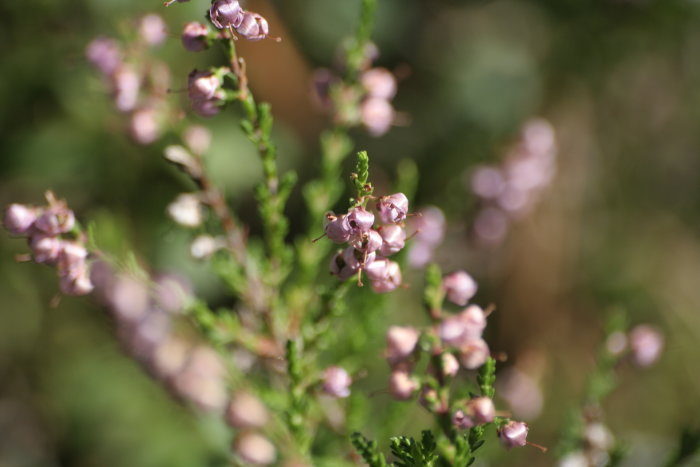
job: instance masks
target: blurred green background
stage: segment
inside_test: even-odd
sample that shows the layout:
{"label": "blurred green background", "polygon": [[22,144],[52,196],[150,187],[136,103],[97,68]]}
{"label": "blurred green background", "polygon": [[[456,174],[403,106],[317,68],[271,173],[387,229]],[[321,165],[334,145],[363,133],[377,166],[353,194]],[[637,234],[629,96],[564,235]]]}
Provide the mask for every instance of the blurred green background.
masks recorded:
{"label": "blurred green background", "polygon": [[[368,149],[378,193],[387,190],[401,159],[413,159],[421,174],[415,201],[443,207],[449,221],[448,236],[437,256],[446,271],[465,267],[481,284],[477,303],[498,305],[487,332],[492,349],[509,353],[508,366],[529,355],[545,400],[541,415],[530,421],[532,441],[553,447],[568,410],[579,403],[586,374],[592,368],[606,315],[613,309],[626,309],[633,323],[652,322],[666,332],[666,349],[660,362],[650,369],[620,368],[620,386],[605,405],[607,425],[630,447],[629,466],[659,465],[675,444],[682,427],[700,424],[700,374],[697,370],[700,336],[700,6],[695,0],[646,0],[416,1],[380,0],[375,37],[382,53],[377,63],[404,74],[395,103],[405,122],[378,140],[354,131],[358,149]],[[185,89],[188,70],[221,62],[219,51],[191,55],[180,48],[178,34],[184,22],[202,18],[209,2],[198,0],[164,9],[158,0],[39,0],[0,2],[0,203],[39,202],[45,189],[54,189],[83,219],[96,221],[112,251],[131,251],[153,271],[186,271],[202,294],[215,300],[222,290],[206,269],[187,258],[188,233],[174,227],[164,208],[180,192],[190,189],[160,155],[164,144],[178,141],[171,135],[150,146],[135,145],[126,134],[126,118],[114,111],[105,87],[83,57],[86,44],[97,34],[125,38],[137,16],[158,11],[170,26],[170,40],[155,53],[173,68],[173,89]],[[12,261],[26,249],[22,240],[0,234],[0,466],[221,466],[222,434],[216,422],[193,416],[121,353],[108,316],[90,299],[64,298],[57,308],[48,306],[58,289],[52,269]],[[347,0],[250,0],[246,7],[264,12],[282,43],[243,44],[254,92],[272,104],[282,167],[297,169],[303,181],[314,175],[319,159],[317,137],[326,122],[310,101],[308,79],[313,68],[332,64],[338,43],[354,29],[360,2]],[[476,204],[466,182],[471,167],[499,161],[525,119],[545,116],[556,130],[559,149],[557,177],[533,213],[515,225],[502,246],[479,249],[468,235]],[[256,156],[237,126],[235,111],[208,121],[215,140],[210,163],[240,215],[258,230],[251,189],[261,173]],[[371,341],[379,346],[389,324],[421,324],[418,286],[387,301]],[[526,448],[508,453],[495,450],[491,465],[554,465],[553,457]],[[368,392],[382,388],[387,369],[368,345]],[[294,236],[306,223],[298,190],[288,209]],[[408,417],[399,429],[415,434]],[[385,404],[387,396],[372,396],[370,403]],[[419,286],[421,277],[409,275],[408,282]],[[183,93],[172,93],[172,101],[183,101]]]}

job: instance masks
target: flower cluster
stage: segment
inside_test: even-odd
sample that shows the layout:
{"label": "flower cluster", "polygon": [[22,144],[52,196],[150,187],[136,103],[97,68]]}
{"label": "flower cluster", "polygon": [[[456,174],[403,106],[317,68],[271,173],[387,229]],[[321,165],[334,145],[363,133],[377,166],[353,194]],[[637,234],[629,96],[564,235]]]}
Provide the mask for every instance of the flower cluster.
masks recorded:
{"label": "flower cluster", "polygon": [[[380,293],[393,291],[401,285],[401,273],[398,263],[389,260],[388,257],[400,251],[405,246],[406,236],[404,221],[408,213],[408,199],[402,192],[387,196],[380,197],[376,204],[377,216],[360,205],[352,208],[345,214],[337,215],[331,212],[326,215],[325,235],[332,241],[339,244],[348,243],[348,247],[334,256],[330,265],[330,272],[344,281],[357,274],[360,285],[363,271],[370,280],[373,290]],[[381,225],[374,228],[377,217]]]}
{"label": "flower cluster", "polygon": [[606,341],[606,349],[611,354],[619,357],[628,352],[632,363],[639,367],[647,367],[652,365],[660,358],[664,345],[664,337],[660,330],[653,326],[648,324],[640,324],[632,328],[627,334],[621,331],[617,331],[609,335]]}
{"label": "flower cluster", "polygon": [[[499,417],[493,402],[493,373],[495,369],[495,361],[491,359],[488,346],[482,337],[488,313],[472,303],[456,315],[442,316],[442,310],[429,310],[435,324],[422,332],[412,327],[392,326],[387,330],[385,355],[391,369],[389,391],[396,400],[408,400],[418,393],[420,402],[428,411],[441,416],[449,416],[454,429],[466,430],[492,423],[497,424],[499,440],[507,448],[529,444],[526,440],[528,428],[525,423]],[[466,306],[476,293],[478,284],[464,271],[457,271],[444,277],[431,292],[441,304],[444,297],[453,303],[462,306]],[[450,400],[449,382],[459,373],[460,366],[470,371],[484,367],[490,376],[479,375],[482,394],[466,400]],[[421,377],[412,373],[422,352],[429,355],[430,361],[427,374]],[[429,306],[440,307],[437,302]]]}
{"label": "flower cluster", "polygon": [[509,223],[520,218],[533,208],[542,192],[551,182],[555,174],[557,153],[554,129],[545,119],[535,119],[527,122],[522,129],[520,141],[509,152],[501,166],[482,166],[473,171],[470,180],[471,191],[481,200],[481,208],[474,221],[473,230],[478,240],[488,244],[500,243],[504,238],[508,230]]}
{"label": "flower cluster", "polygon": [[380,136],[385,134],[396,120],[396,112],[391,102],[397,91],[397,80],[393,73],[383,67],[371,67],[372,61],[377,57],[376,46],[368,45],[357,82],[352,84],[345,83],[338,75],[327,69],[319,69],[314,73],[313,82],[314,93],[324,108],[333,112],[336,123],[347,126],[363,125],[372,136]]}
{"label": "flower cluster", "polygon": [[119,111],[130,114],[129,132],[134,141],[141,144],[150,144],[160,137],[172,111],[166,98],[170,83],[170,72],[166,65],[155,60],[146,53],[148,48],[160,45],[167,38],[167,29],[160,15],[150,14],[141,18],[138,23],[138,35],[135,43],[124,46],[114,39],[102,36],[89,43],[86,49],[87,60],[100,72],[110,90],[115,106]]}
{"label": "flower cluster", "polygon": [[90,277],[90,269],[88,261],[88,252],[84,245],[83,237],[78,229],[73,211],[68,208],[65,201],[57,200],[52,192],[47,192],[46,197],[48,204],[40,207],[21,204],[12,204],[6,208],[4,219],[4,226],[7,231],[14,235],[27,237],[33,261],[38,263],[56,267],[58,271],[60,290],[67,295],[84,295],[89,293],[94,289]]}

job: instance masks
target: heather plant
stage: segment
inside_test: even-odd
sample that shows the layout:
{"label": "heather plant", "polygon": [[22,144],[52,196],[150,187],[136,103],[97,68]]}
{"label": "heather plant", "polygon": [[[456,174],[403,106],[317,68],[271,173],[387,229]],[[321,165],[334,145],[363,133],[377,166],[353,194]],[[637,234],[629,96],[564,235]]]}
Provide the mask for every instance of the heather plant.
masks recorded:
{"label": "heather plant", "polygon": [[[330,128],[321,133],[317,172],[300,186],[296,173],[282,170],[273,136],[274,110],[256,97],[248,75],[248,63],[236,47],[242,41],[285,41],[261,14],[248,10],[236,0],[215,0],[207,7],[207,24],[191,19],[180,33],[181,46],[193,53],[219,48],[226,61],[173,80],[167,66],[149,54],[167,38],[164,21],[152,13],[137,20],[138,34],[126,42],[101,36],[88,45],[85,53],[100,75],[134,142],[161,145],[164,158],[182,174],[188,187],[164,208],[175,225],[190,232],[190,255],[212,269],[228,290],[226,305],[208,302],[183,275],[157,273],[131,255],[120,256],[102,247],[97,226],[79,221],[67,202],[49,190],[44,205],[12,204],[5,211],[4,226],[11,235],[28,239],[29,253],[18,258],[56,268],[60,291],[66,295],[92,295],[110,315],[122,348],[177,399],[229,427],[230,449],[226,461],[234,465],[270,465],[469,466],[492,455],[495,449],[533,448],[549,457],[548,448],[537,443],[537,427],[515,417],[496,394],[498,367],[510,357],[484,339],[488,321],[498,310],[491,299],[477,305],[478,282],[463,268],[444,274],[434,253],[444,237],[445,217],[437,206],[414,207],[415,167],[406,162],[394,190],[374,181],[370,153],[356,146],[352,135],[359,130],[379,138],[403,120],[391,101],[401,91],[395,73],[374,64],[380,52],[371,40],[378,0],[361,0],[356,32],[341,45],[336,69],[318,69],[311,82],[316,99],[330,119]],[[470,187],[480,206],[469,225],[479,241],[494,244],[504,240],[509,225],[528,214],[554,177],[556,149],[554,128],[542,118],[525,123],[521,136],[500,166],[479,166],[471,172]],[[663,349],[663,336],[656,328],[642,324],[629,331],[621,319],[611,321],[594,373],[590,376],[582,409],[573,414],[556,451],[561,466],[617,465],[625,451],[603,423],[602,400],[614,389],[614,368],[626,358],[640,366],[652,365]],[[212,136],[203,121],[230,110],[240,115],[239,126],[260,158],[262,173],[254,194],[261,231],[257,236],[211,173],[207,159]],[[383,434],[375,425],[393,429],[391,420],[377,419],[364,401],[375,396],[356,384],[367,376],[366,364],[355,356],[358,347],[373,343],[355,336],[366,331],[385,336],[385,346],[364,352],[387,359],[384,392],[395,406],[418,404],[429,415],[419,433],[392,432],[392,438],[372,440],[368,432]],[[422,326],[402,322],[377,324],[388,299],[410,289],[422,291]],[[287,217],[287,204],[297,189],[302,196],[306,218],[302,223]],[[688,431],[674,458],[681,462],[698,449],[697,435]],[[185,83],[186,105],[179,106],[173,82]],[[408,268],[420,270],[420,282],[406,282]],[[173,9],[186,0],[172,0],[164,5]],[[305,227],[290,235],[292,222]]]}

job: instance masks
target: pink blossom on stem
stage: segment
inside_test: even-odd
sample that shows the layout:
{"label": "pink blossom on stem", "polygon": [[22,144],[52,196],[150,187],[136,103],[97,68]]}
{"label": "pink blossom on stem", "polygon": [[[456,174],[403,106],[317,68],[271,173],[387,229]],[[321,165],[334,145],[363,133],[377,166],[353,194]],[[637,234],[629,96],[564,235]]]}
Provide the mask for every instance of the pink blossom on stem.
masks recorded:
{"label": "pink blossom on stem", "polygon": [[31,206],[20,204],[11,204],[6,208],[3,223],[4,228],[13,235],[26,235],[36,220],[40,212],[37,208]]}
{"label": "pink blossom on stem", "polygon": [[419,388],[420,386],[417,380],[411,377],[408,372],[399,370],[391,372],[389,386],[389,390],[392,396],[397,400],[409,400]]}
{"label": "pink blossom on stem", "polygon": [[386,133],[394,122],[395,116],[395,112],[393,107],[386,99],[369,97],[360,104],[360,119],[363,124],[371,135],[377,137]]}
{"label": "pink blossom on stem", "polygon": [[487,343],[482,339],[475,339],[467,342],[460,347],[460,360],[463,367],[470,370],[478,368],[484,364],[490,356],[490,352]]}
{"label": "pink blossom on stem", "polygon": [[379,227],[378,231],[382,239],[382,244],[379,250],[379,254],[386,257],[396,253],[403,249],[405,245],[406,235],[405,229],[399,225],[395,224],[390,224]]}
{"label": "pink blossom on stem", "polygon": [[406,358],[412,354],[417,344],[420,335],[419,331],[412,327],[392,326],[388,329],[386,336],[387,349],[386,356],[390,363],[393,364]]}
{"label": "pink blossom on stem", "polygon": [[205,25],[196,21],[186,23],[181,34],[181,41],[185,49],[191,52],[199,52],[209,48],[208,35],[209,31]]}
{"label": "pink blossom on stem", "polygon": [[396,79],[390,71],[384,68],[372,68],[361,74],[360,81],[370,97],[388,100],[392,99],[396,95],[397,87]]}
{"label": "pink blossom on stem", "polygon": [[407,197],[402,193],[397,193],[379,198],[377,205],[377,209],[381,222],[385,224],[393,224],[402,222],[406,217],[408,213],[408,207],[409,203]]}
{"label": "pink blossom on stem", "polygon": [[498,436],[502,445],[508,449],[515,447],[524,447],[527,443],[527,437],[529,429],[526,423],[511,420],[498,430]]}

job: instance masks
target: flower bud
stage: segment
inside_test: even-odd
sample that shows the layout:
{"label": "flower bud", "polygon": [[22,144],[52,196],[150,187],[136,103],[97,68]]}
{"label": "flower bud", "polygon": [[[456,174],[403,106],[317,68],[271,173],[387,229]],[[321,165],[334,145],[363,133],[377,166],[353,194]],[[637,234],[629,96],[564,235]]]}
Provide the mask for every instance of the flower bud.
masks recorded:
{"label": "flower bud", "polygon": [[85,261],[88,255],[88,253],[84,246],[78,243],[63,241],[57,260],[59,275],[64,276],[77,276],[80,271],[85,268]]}
{"label": "flower bud", "polygon": [[268,36],[269,32],[269,26],[267,20],[263,17],[260,14],[248,11],[243,11],[243,18],[240,25],[235,30],[242,36],[251,41],[256,41],[261,40]]}
{"label": "flower bud", "polygon": [[511,420],[498,430],[498,436],[502,445],[508,449],[515,447],[524,447],[527,443],[527,436],[529,429],[526,423]]}
{"label": "flower bud", "polygon": [[447,412],[448,408],[445,403],[440,397],[437,391],[429,386],[424,384],[419,397],[419,403],[428,410],[432,412],[439,413],[443,413]]}
{"label": "flower bud", "polygon": [[328,238],[335,243],[341,244],[347,242],[352,234],[352,230],[346,215],[336,216],[332,213],[328,213],[326,217],[325,233]]}
{"label": "flower bud", "polygon": [[225,29],[230,26],[236,28],[240,26],[242,21],[244,12],[237,0],[215,0],[212,4],[209,11],[210,18],[215,27],[219,29]]}
{"label": "flower bud", "polygon": [[378,293],[385,293],[393,291],[401,285],[402,277],[400,267],[398,263],[389,260],[387,263],[385,275],[384,279],[372,281],[371,285],[373,290]]}
{"label": "flower bud", "polygon": [[453,415],[452,420],[452,424],[458,429],[466,430],[471,428],[476,425],[472,418],[466,414],[463,410],[457,410]]}
{"label": "flower bud", "polygon": [[377,137],[386,133],[393,123],[395,116],[394,110],[391,104],[385,99],[370,97],[362,102],[360,106],[360,119],[362,123],[367,129],[370,135]]}
{"label": "flower bud", "polygon": [[386,336],[387,350],[386,355],[391,365],[392,364],[405,358],[412,354],[418,342],[420,334],[416,329],[411,327],[391,326],[388,330]]}
{"label": "flower bud", "polygon": [[346,265],[352,269],[356,270],[360,268],[365,268],[369,265],[375,260],[376,256],[376,252],[363,252],[356,249],[352,247],[349,247],[344,250],[343,255],[343,259]]}
{"label": "flower bud", "polygon": [[393,224],[402,222],[406,217],[408,213],[408,207],[409,203],[407,197],[402,193],[397,193],[390,195],[381,197],[377,203],[377,209],[381,222],[385,224]]}
{"label": "flower bud", "polygon": [[495,417],[495,408],[492,399],[485,397],[478,397],[472,399],[467,402],[467,412],[471,417],[475,424],[479,425],[489,423],[493,421]]}
{"label": "flower bud", "polygon": [[185,24],[181,37],[182,43],[185,49],[191,52],[199,52],[209,48],[208,31],[207,27],[203,24],[195,21]]}
{"label": "flower bud", "polygon": [[345,369],[337,366],[333,366],[326,369],[323,376],[323,391],[334,397],[343,398],[350,396],[350,387],[352,380],[350,376]]}
{"label": "flower bud", "polygon": [[487,343],[482,339],[474,339],[460,347],[460,360],[463,367],[467,369],[475,369],[481,366],[486,362],[490,355],[489,349]]}
{"label": "flower bud", "polygon": [[234,395],[229,403],[226,414],[226,420],[229,425],[234,428],[261,428],[268,422],[269,416],[267,409],[263,403],[255,396],[247,392],[241,392]]}
{"label": "flower bud", "polygon": [[88,294],[93,291],[94,287],[90,279],[87,267],[83,266],[79,272],[68,275],[61,276],[59,279],[59,285],[62,292],[67,295],[79,296]]}
{"label": "flower bud", "polygon": [[382,244],[379,250],[379,254],[383,256],[389,256],[398,252],[405,246],[406,233],[403,227],[395,224],[390,224],[379,227],[378,231],[382,239]]}
{"label": "flower bud", "polygon": [[188,94],[191,102],[215,99],[217,97],[217,93],[220,89],[222,84],[221,79],[213,73],[209,71],[201,71],[193,70],[188,76]]}
{"label": "flower bud", "polygon": [[354,207],[347,213],[347,221],[353,233],[363,233],[368,231],[372,228],[375,219],[373,214],[362,207]]}
{"label": "flower bud", "polygon": [[158,14],[149,14],[141,18],[139,26],[139,33],[143,41],[150,46],[155,46],[164,42],[167,37],[167,29],[164,21]]}
{"label": "flower bud", "polygon": [[75,225],[75,217],[73,211],[64,206],[57,205],[45,210],[35,221],[33,226],[47,235],[54,236],[71,231]]}
{"label": "flower bud", "polygon": [[393,74],[385,68],[373,68],[364,72],[360,78],[361,83],[367,92],[368,96],[375,98],[390,100],[395,96],[397,88],[396,80]]}
{"label": "flower bud", "polygon": [[459,362],[453,354],[449,353],[444,353],[441,358],[442,358],[442,367],[443,375],[447,377],[454,377],[458,373],[459,367]]}
{"label": "flower bud", "polygon": [[630,331],[629,338],[629,343],[633,359],[636,364],[642,367],[648,366],[654,363],[659,357],[663,348],[664,342],[663,336],[658,329],[649,325],[642,324],[635,327]]}
{"label": "flower bud", "polygon": [[438,329],[438,333],[443,342],[449,345],[459,347],[472,340],[480,338],[486,325],[486,319],[484,314],[480,307],[473,305],[468,307],[458,315],[445,318],[440,325]]}
{"label": "flower bud", "polygon": [[330,266],[330,270],[331,274],[337,276],[341,280],[346,280],[356,274],[359,266],[352,267],[347,264],[344,259],[344,252],[338,252],[331,260]]}
{"label": "flower bud", "polygon": [[382,246],[383,242],[381,235],[375,230],[371,229],[368,231],[352,235],[350,241],[350,245],[362,252],[371,253],[377,251]]}
{"label": "flower bud", "polygon": [[226,245],[222,238],[216,238],[206,234],[203,234],[196,237],[190,245],[190,253],[193,258],[198,259],[204,259],[208,258]]}
{"label": "flower bud", "polygon": [[202,223],[203,217],[201,204],[198,196],[194,194],[184,193],[179,195],[173,202],[168,205],[167,209],[168,213],[173,220],[179,224],[186,227],[197,227]]}
{"label": "flower bud", "polygon": [[444,277],[443,284],[448,299],[454,303],[461,306],[465,306],[469,300],[476,294],[477,289],[477,285],[473,278],[464,271],[458,271]]}
{"label": "flower bud", "polygon": [[63,240],[59,239],[58,237],[46,235],[32,235],[29,239],[29,245],[35,262],[45,264],[52,265],[56,264],[57,261],[62,248]]}
{"label": "flower bud", "polygon": [[22,235],[27,233],[36,220],[39,214],[39,209],[30,206],[19,204],[11,204],[6,208],[3,223],[4,227],[10,234],[17,235]]}
{"label": "flower bud", "polygon": [[389,384],[389,390],[392,396],[397,400],[406,400],[410,399],[420,386],[417,380],[413,378],[405,371],[393,371],[391,374]]}
{"label": "flower bud", "polygon": [[388,268],[390,261],[385,258],[376,258],[372,263],[368,265],[364,269],[365,274],[366,272],[368,278],[372,281],[380,281],[385,280],[388,275]]}
{"label": "flower bud", "polygon": [[276,450],[273,444],[265,437],[259,434],[252,432],[244,432],[238,436],[234,442],[233,448],[238,456],[239,456],[247,463],[258,466],[262,466],[272,464],[276,458]]}

